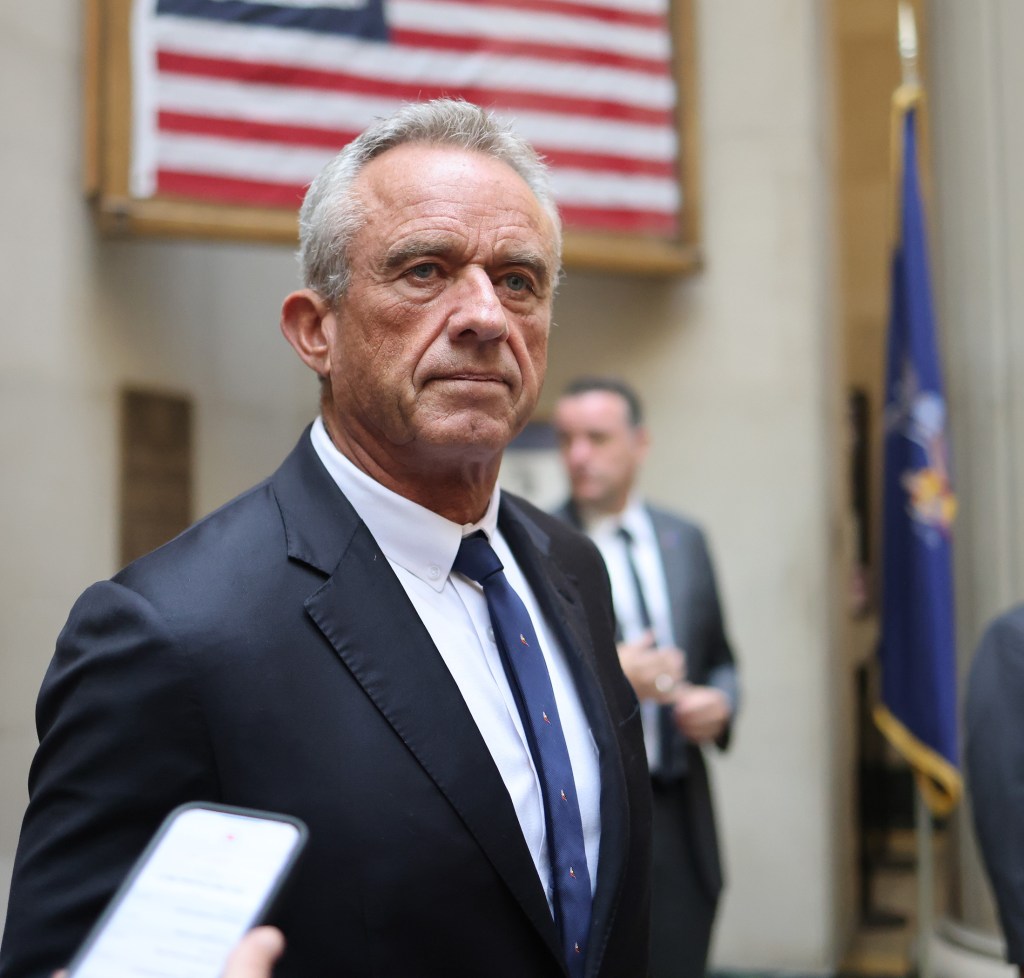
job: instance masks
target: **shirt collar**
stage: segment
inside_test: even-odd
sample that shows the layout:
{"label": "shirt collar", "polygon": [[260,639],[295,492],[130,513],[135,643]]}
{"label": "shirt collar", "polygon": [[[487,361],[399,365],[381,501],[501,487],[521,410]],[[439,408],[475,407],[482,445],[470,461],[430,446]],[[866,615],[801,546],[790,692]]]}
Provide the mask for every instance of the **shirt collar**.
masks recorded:
{"label": "shirt collar", "polygon": [[581,510],[580,515],[584,530],[592,537],[614,537],[621,526],[625,527],[635,537],[642,532],[646,524],[644,504],[639,494],[632,493],[627,501],[626,507],[617,514],[589,514]]}
{"label": "shirt collar", "polygon": [[436,591],[441,592],[450,573],[462,538],[477,530],[483,530],[490,540],[496,535],[500,490],[496,487],[483,517],[476,523],[460,525],[388,489],[358,468],[335,447],[319,416],[311,427],[311,442],[326,469],[367,527],[387,559],[407,570]]}

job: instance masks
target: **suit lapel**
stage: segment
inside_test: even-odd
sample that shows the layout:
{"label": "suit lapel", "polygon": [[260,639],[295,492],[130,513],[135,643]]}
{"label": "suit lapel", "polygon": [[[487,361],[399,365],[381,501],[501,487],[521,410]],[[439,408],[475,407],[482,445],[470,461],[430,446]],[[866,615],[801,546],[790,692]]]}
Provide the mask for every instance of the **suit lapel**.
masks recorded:
{"label": "suit lapel", "polygon": [[[286,472],[287,461],[274,480],[285,525],[290,557],[309,563],[330,576],[306,601],[307,612],[359,684],[455,810],[559,960],[561,956],[557,932],[508,792],[455,682],[389,564],[364,524],[322,467],[305,435],[293,455],[295,472]],[[328,521],[317,525],[317,516]]]}
{"label": "suit lapel", "polygon": [[684,602],[676,598],[689,593],[687,581],[691,571],[684,549],[683,540],[678,528],[656,511],[648,507],[648,512],[654,528],[664,571],[669,596],[674,640],[680,648],[686,649],[688,644],[688,632]]}
{"label": "suit lapel", "polygon": [[605,935],[609,932],[625,868],[624,856],[628,849],[628,803],[625,779],[617,737],[609,718],[609,710],[595,671],[596,663],[590,628],[581,598],[579,581],[569,576],[550,558],[550,538],[504,493],[498,521],[503,533],[568,659],[582,704],[598,747],[601,779],[601,843],[591,928],[591,950],[587,962],[587,975],[597,974]]}

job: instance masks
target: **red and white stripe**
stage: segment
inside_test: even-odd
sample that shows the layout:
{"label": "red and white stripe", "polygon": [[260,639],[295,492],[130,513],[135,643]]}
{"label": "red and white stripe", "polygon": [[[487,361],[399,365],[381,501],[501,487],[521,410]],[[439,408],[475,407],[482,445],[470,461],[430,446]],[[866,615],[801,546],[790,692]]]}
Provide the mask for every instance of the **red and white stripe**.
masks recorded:
{"label": "red and white stripe", "polygon": [[[311,32],[153,15],[153,0],[137,0],[134,29],[135,105],[132,186],[134,195],[177,194],[208,200],[295,208],[318,168],[368,124],[410,101],[448,93],[485,105],[506,119],[550,161],[555,194],[568,227],[674,236],[681,201],[677,175],[676,95],[665,0],[390,0],[387,7],[393,43],[382,44]],[[334,0],[333,7],[355,6],[359,0]]]}

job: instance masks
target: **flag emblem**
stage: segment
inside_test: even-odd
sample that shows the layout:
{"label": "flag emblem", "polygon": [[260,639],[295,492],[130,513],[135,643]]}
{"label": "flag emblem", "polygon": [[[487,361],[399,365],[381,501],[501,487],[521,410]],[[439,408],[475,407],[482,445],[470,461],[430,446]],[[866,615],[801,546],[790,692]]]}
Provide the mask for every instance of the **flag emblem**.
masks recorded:
{"label": "flag emblem", "polygon": [[905,439],[920,449],[919,453],[899,474],[899,483],[906,493],[908,514],[927,545],[934,546],[939,542],[936,534],[949,534],[957,509],[956,498],[950,483],[947,460],[946,411],[944,399],[935,391],[922,391],[916,370],[910,361],[906,361],[886,417],[886,434]]}

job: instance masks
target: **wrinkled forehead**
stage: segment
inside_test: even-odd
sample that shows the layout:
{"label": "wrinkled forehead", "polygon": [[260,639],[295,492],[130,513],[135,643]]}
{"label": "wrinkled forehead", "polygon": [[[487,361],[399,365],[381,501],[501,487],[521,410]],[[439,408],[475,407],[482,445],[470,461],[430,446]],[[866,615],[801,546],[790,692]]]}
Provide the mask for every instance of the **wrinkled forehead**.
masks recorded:
{"label": "wrinkled forehead", "polygon": [[560,265],[558,234],[551,216],[526,182],[510,165],[487,154],[455,147],[418,143],[408,143],[390,149],[371,160],[362,170],[353,187],[368,220],[402,227],[417,220],[428,222],[433,219],[470,222],[484,231],[518,230],[536,236],[538,245],[549,257],[555,273]]}

